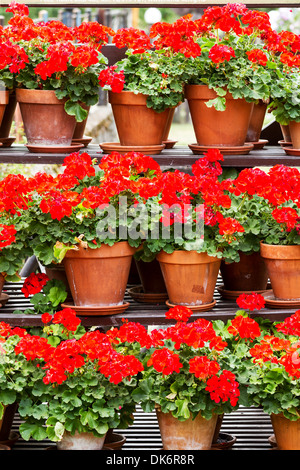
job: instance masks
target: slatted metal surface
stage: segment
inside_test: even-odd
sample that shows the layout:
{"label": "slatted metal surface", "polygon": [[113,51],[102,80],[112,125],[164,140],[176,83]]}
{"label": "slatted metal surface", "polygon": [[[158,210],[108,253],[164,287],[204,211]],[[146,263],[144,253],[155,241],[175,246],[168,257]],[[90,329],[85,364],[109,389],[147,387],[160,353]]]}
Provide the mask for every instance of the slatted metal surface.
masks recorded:
{"label": "slatted metal surface", "polygon": [[[273,449],[269,441],[269,437],[273,434],[273,430],[269,416],[259,409],[253,408],[240,407],[237,411],[224,416],[221,431],[237,438],[231,450],[242,450],[246,451],[269,450]],[[155,413],[144,413],[142,409],[138,405],[135,415],[135,419],[133,424],[129,429],[121,429],[114,431],[126,437],[126,441],[122,449],[124,451],[158,451],[162,449],[162,443],[158,424]],[[20,437],[11,449],[15,451],[42,450],[50,448],[55,448],[55,444],[47,440],[40,441],[36,441],[32,439],[25,441]],[[21,422],[20,416],[16,414],[11,431],[18,432],[19,426]]]}

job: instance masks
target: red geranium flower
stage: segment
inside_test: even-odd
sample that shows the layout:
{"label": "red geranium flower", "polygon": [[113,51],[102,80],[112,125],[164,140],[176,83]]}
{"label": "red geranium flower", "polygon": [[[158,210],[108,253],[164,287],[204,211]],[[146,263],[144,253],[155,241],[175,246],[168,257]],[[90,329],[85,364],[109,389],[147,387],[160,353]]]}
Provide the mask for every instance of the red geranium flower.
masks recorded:
{"label": "red geranium flower", "polygon": [[242,294],[238,297],[236,301],[239,307],[243,309],[248,309],[252,311],[256,309],[257,310],[264,308],[265,304],[265,300],[263,296],[259,294],[253,292],[252,294]]}
{"label": "red geranium flower", "polygon": [[29,295],[33,295],[40,292],[47,283],[49,281],[49,277],[46,274],[42,273],[31,273],[25,280],[23,286],[21,290],[25,297],[29,297]]}

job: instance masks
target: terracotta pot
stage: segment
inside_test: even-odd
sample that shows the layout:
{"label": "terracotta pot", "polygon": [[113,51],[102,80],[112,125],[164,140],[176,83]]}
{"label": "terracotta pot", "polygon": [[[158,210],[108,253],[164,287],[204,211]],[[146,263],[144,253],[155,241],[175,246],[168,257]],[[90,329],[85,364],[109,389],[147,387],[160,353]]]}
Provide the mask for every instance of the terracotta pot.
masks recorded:
{"label": "terracotta pot", "polygon": [[171,254],[160,252],[157,256],[165,282],[169,298],[169,303],[177,305],[188,305],[193,306],[207,304],[212,302],[220,266],[221,260],[218,258],[209,256],[205,253],[198,253],[194,251],[176,251]]}
{"label": "terracotta pot", "polygon": [[29,145],[54,146],[70,146],[74,132],[76,122],[75,117],[67,114],[64,109],[65,100],[58,100],[55,95],[55,92],[51,90],[38,90],[16,89],[16,99],[19,104],[25,132],[27,139]]}
{"label": "terracotta pot", "polygon": [[0,295],[1,295],[3,288],[3,287],[5,283],[5,278],[1,272],[0,274]]}
{"label": "terracotta pot", "polygon": [[16,411],[17,411],[18,404],[17,403],[13,403],[13,404],[5,406],[2,419],[0,419],[0,441],[2,442],[8,440]]}
{"label": "terracotta pot", "polygon": [[244,253],[240,252],[240,262],[227,263],[222,259],[220,269],[225,289],[231,291],[258,291],[267,289],[268,277],[268,273],[264,261],[259,252],[255,252],[248,255]]}
{"label": "terracotta pot", "polygon": [[126,439],[124,435],[120,434],[114,432],[113,429],[109,429],[106,435],[104,445],[108,448],[112,450],[119,450],[122,448],[126,441]]}
{"label": "terracotta pot", "polygon": [[135,260],[136,265],[143,289],[144,293],[162,293],[166,292],[166,287],[165,283],[159,263],[156,259],[150,262],[145,262],[141,260]]}
{"label": "terracotta pot", "polygon": [[170,131],[174,116],[176,107],[169,109],[169,115],[166,124],[162,139],[162,141],[167,141],[169,136]]}
{"label": "terracotta pot", "polygon": [[216,425],[217,415],[215,415],[209,420],[204,419],[199,412],[195,419],[190,418],[184,421],[180,421],[173,417],[171,413],[163,413],[158,410],[156,412],[164,450],[209,450],[211,447],[213,437]]}
{"label": "terracotta pot", "polygon": [[267,269],[275,298],[285,300],[300,299],[300,245],[295,245],[291,246],[285,245],[270,245],[261,243],[261,247],[260,252],[266,264]]}
{"label": "terracotta pot", "polygon": [[166,126],[169,116],[169,109],[159,113],[146,106],[147,96],[127,91],[116,93],[109,92],[109,101],[111,105],[114,118],[119,138],[120,144],[124,146],[138,146],[161,145]]}
{"label": "terracotta pot", "polygon": [[9,101],[9,92],[5,90],[0,90],[0,125],[2,122],[6,107],[8,105]]}
{"label": "terracotta pot", "polygon": [[290,132],[291,140],[293,148],[298,149],[300,149],[300,122],[291,121],[289,124],[289,128]]}
{"label": "terracotta pot", "polygon": [[206,102],[217,97],[215,91],[210,89],[205,85],[187,85],[185,91],[185,96],[188,102],[191,117],[196,138],[198,145],[207,146],[242,146],[245,142],[253,107],[253,103],[248,103],[243,99],[234,99],[230,93],[227,93],[225,97],[226,101],[226,111],[217,111],[214,107],[208,108]]}
{"label": "terracotta pot", "polygon": [[[73,135],[73,139],[82,139],[84,136],[84,134],[87,122],[88,116],[87,114],[87,118],[81,122],[76,122],[74,131]],[[88,111],[89,114],[90,106],[88,106],[83,103],[80,103],[81,107]]]}
{"label": "terracotta pot", "polygon": [[217,418],[216,425],[214,433],[212,442],[215,443],[217,443],[221,428],[223,422],[224,414],[220,414],[222,415],[217,415]]}
{"label": "terracotta pot", "polygon": [[277,446],[279,450],[300,450],[300,419],[293,421],[289,420],[282,415],[284,414],[271,414],[271,420],[276,440]]}
{"label": "terracotta pot", "polygon": [[13,92],[9,92],[9,97],[7,105],[6,105],[2,120],[0,127],[0,138],[4,138],[9,137],[12,123],[14,115],[16,108],[16,96],[15,91],[11,91]]}
{"label": "terracotta pot", "polygon": [[105,436],[100,438],[95,436],[91,433],[78,433],[77,430],[73,436],[69,432],[65,432],[61,441],[57,442],[57,450],[101,450],[103,447],[105,439]]}
{"label": "terracotta pot", "polygon": [[122,305],[127,284],[132,259],[135,249],[129,246],[128,242],[119,242],[110,247],[104,244],[99,248],[94,249],[81,247],[77,250],[71,250],[67,252],[63,261],[75,306],[111,306]]}
{"label": "terracotta pot", "polygon": [[290,132],[289,125],[284,125],[280,124],[281,132],[282,130],[283,140],[286,142],[291,142],[291,136]]}
{"label": "terracotta pot", "polygon": [[258,142],[260,138],[261,133],[267,108],[268,105],[261,100],[256,104],[254,104],[250,119],[249,125],[246,137],[246,141],[249,142]]}

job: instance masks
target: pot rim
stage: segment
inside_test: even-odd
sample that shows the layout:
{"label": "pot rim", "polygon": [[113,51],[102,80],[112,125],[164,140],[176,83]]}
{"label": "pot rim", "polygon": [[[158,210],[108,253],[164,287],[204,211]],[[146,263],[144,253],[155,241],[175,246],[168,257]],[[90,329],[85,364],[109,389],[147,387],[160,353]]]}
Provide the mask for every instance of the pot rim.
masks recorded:
{"label": "pot rim", "polygon": [[148,103],[147,102],[148,95],[145,95],[141,93],[135,93],[131,91],[124,90],[118,93],[110,91],[109,89],[108,94],[109,102],[110,104],[123,105],[135,105],[144,106]]}
{"label": "pot rim", "polygon": [[[217,97],[217,93],[207,85],[205,84],[187,84],[189,85],[185,85],[185,98],[188,100],[196,99],[197,100],[207,100],[214,99]],[[231,93],[227,91],[225,98],[227,100],[245,100],[242,98],[234,99]]]}
{"label": "pot rim", "polygon": [[124,257],[131,256],[135,253],[137,249],[133,247],[131,247],[127,241],[120,241],[111,246],[103,244],[98,248],[85,248],[79,245],[78,250],[71,250],[67,251],[64,259],[81,258],[89,259],[92,258],[103,258]]}
{"label": "pot rim", "polygon": [[0,90],[0,104],[3,105],[7,105],[9,102],[9,91],[7,90]]}
{"label": "pot rim", "polygon": [[172,253],[167,253],[162,250],[161,252],[156,255],[156,259],[160,262],[168,264],[181,264],[185,265],[192,264],[199,264],[214,263],[221,262],[221,258],[215,256],[211,256],[204,252],[199,253],[195,251],[176,250]]}
{"label": "pot rim", "polygon": [[260,252],[262,257],[269,259],[300,259],[300,245],[277,245],[267,244],[261,241],[260,244]]}
{"label": "pot rim", "polygon": [[60,104],[58,105],[64,104],[67,100],[66,98],[62,99],[58,99],[55,94],[55,90],[44,90],[34,89],[16,88],[16,96],[17,102],[24,103],[49,104]]}

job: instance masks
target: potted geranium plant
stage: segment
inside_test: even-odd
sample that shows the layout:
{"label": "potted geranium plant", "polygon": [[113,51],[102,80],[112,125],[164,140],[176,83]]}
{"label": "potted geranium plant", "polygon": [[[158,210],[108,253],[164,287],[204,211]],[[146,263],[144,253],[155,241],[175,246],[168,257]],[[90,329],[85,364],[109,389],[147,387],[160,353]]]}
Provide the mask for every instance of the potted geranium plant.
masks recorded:
{"label": "potted geranium plant", "polygon": [[299,450],[300,446],[299,423],[299,376],[299,331],[299,310],[296,313],[288,317],[283,322],[278,322],[267,330],[254,344],[248,346],[248,357],[245,361],[247,369],[247,388],[248,404],[261,407],[271,418],[276,440],[277,448],[281,450]]}
{"label": "potted geranium plant", "polygon": [[[87,117],[88,107],[97,103],[99,86],[98,79],[99,72],[105,67],[107,60],[100,51],[101,45],[106,43],[113,30],[104,26],[100,27],[103,36],[98,35],[98,42],[92,41],[88,42],[88,30],[84,39],[83,31],[74,31],[58,21],[36,24],[28,15],[30,13],[17,5],[7,9],[15,15],[9,20],[9,24],[5,31],[5,35],[11,43],[21,47],[26,56],[23,67],[18,69],[14,75],[16,87],[16,97],[20,107],[26,136],[31,150],[35,150],[36,146],[45,147],[53,145],[59,148],[70,146],[74,132],[76,121],[83,121]],[[34,102],[39,114],[32,119]],[[79,34],[82,43],[75,42]],[[46,126],[43,134],[41,127],[44,122]]]}
{"label": "potted geranium plant", "polygon": [[[239,394],[239,385],[233,373],[229,370],[224,369],[219,361],[222,351],[227,344],[216,333],[212,323],[202,318],[188,324],[192,311],[185,306],[177,306],[166,312],[166,318],[177,323],[166,328],[156,329],[149,334],[151,340],[149,346],[143,334],[142,339],[144,346],[142,351],[144,368],[137,386],[132,395],[147,413],[156,409],[164,450],[205,450],[210,449],[216,425],[217,416],[225,412],[230,413],[238,406]],[[132,339],[131,343],[139,342],[141,336],[137,334],[136,329],[132,329],[135,334]],[[117,339],[123,337],[116,331],[113,337]]]}
{"label": "potted geranium plant", "polygon": [[[101,307],[106,312],[127,308],[128,304],[123,301],[133,254],[141,242],[145,229],[150,224],[147,216],[144,221],[145,227],[140,228],[140,221],[135,228],[137,217],[135,208],[137,203],[147,201],[151,192],[155,194],[157,189],[155,183],[162,172],[158,164],[150,157],[134,153],[124,155],[116,154],[103,158],[97,172],[93,161],[87,153],[80,154],[76,152],[66,157],[63,172],[54,177],[45,173],[38,173],[26,181],[26,189],[23,196],[28,203],[20,212],[20,221],[27,220],[27,226],[23,234],[40,263],[46,267],[63,262],[74,302],[74,308],[87,307],[91,309],[87,314],[101,313]],[[3,181],[3,198],[5,195],[5,185]],[[75,266],[79,267],[79,272],[75,273]],[[95,288],[95,281],[101,288]],[[119,282],[118,288],[114,286]]]}
{"label": "potted geranium plant", "polygon": [[[159,153],[164,147],[163,141],[175,109],[184,99],[184,85],[187,80],[188,73],[182,65],[190,55],[195,53],[197,46],[191,43],[190,49],[186,43],[181,47],[176,43],[165,45],[152,42],[152,32],[148,35],[142,30],[134,28],[122,28],[116,32],[112,42],[119,48],[127,48],[124,59],[100,73],[100,85],[109,90],[109,97],[116,124],[121,146],[140,147],[144,146],[148,153]],[[178,35],[187,19],[179,19],[173,26],[173,33]]]}
{"label": "potted geranium plant", "polygon": [[[269,18],[267,13],[247,9],[243,4],[229,4],[221,7],[210,7],[205,10],[201,18],[194,20],[190,18],[186,30],[182,30],[181,41],[187,43],[194,42],[194,52],[198,46],[198,51],[182,64],[187,73],[186,77],[185,96],[188,102],[197,142],[197,145],[191,147],[193,151],[198,152],[209,146],[221,147],[242,152],[247,152],[254,147],[250,145],[244,146],[254,102],[255,104],[260,100],[268,102],[270,93],[270,87],[271,75],[269,70],[270,56],[263,48],[263,41],[258,41],[263,33],[271,29]],[[160,43],[167,45],[174,40],[174,36],[169,35],[169,28],[153,25],[153,31],[158,35]]]}
{"label": "potted geranium plant", "polygon": [[155,255],[161,266],[169,297],[168,303],[172,305],[185,305],[193,309],[211,309],[214,305],[213,295],[222,258],[233,260],[239,260],[238,249],[244,233],[244,228],[235,218],[228,215],[228,210],[232,204],[230,198],[224,191],[218,177],[222,171],[219,161],[223,158],[218,150],[209,150],[205,156],[197,161],[192,167],[192,176],[179,171],[162,173],[159,183],[158,197],[152,202],[152,219],[157,221],[157,236],[149,237],[143,244],[143,258],[150,261]]}
{"label": "potted geranium plant", "polygon": [[[127,427],[132,421],[132,416],[135,406],[131,396],[136,384],[136,376],[142,369],[142,365],[136,357],[122,354],[114,349],[109,337],[99,331],[85,331],[73,310],[64,309],[56,312],[53,316],[46,313],[42,316],[44,327],[42,333],[33,335],[25,331],[11,330],[7,324],[7,330],[2,326],[2,350],[14,364],[11,370],[6,370],[5,378],[16,371],[13,382],[19,384],[19,412],[24,421],[20,426],[20,432],[25,441],[32,437],[37,440],[48,438],[56,443],[59,450],[82,449],[102,449],[108,428]],[[6,386],[7,395],[13,395],[14,386]],[[9,387],[13,392],[8,393]]]}

